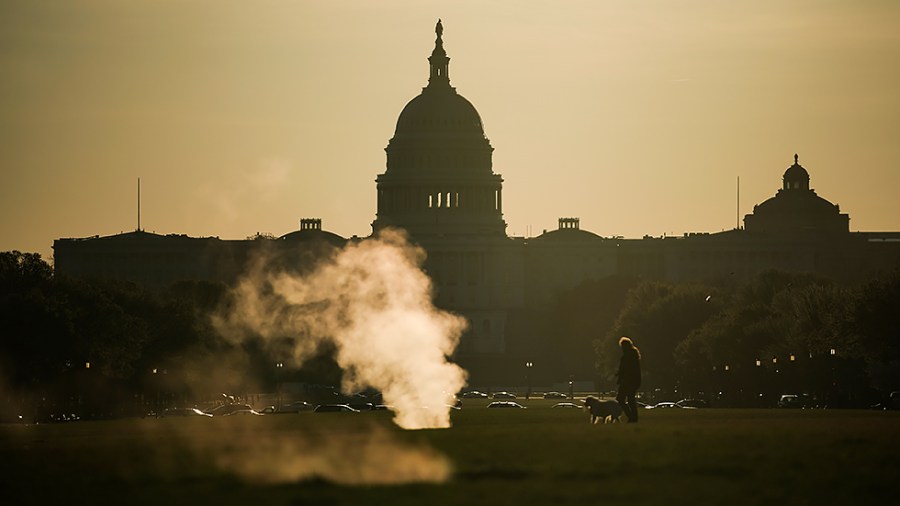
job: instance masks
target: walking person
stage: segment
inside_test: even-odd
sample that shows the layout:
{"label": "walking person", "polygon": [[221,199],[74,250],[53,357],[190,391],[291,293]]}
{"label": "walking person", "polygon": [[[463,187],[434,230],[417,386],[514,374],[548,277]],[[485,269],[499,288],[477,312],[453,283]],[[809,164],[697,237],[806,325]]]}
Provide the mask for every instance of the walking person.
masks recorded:
{"label": "walking person", "polygon": [[636,400],[636,393],[641,384],[641,367],[640,363],[641,357],[639,350],[628,337],[621,337],[619,340],[619,345],[622,351],[617,375],[618,391],[616,399],[621,406],[627,417],[629,423],[636,423],[638,420],[638,408]]}

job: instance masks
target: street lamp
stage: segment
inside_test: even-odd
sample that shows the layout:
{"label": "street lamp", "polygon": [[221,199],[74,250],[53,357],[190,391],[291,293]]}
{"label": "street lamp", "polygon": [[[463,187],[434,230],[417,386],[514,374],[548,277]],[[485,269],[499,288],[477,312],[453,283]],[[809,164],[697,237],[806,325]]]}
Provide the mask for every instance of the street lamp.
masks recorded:
{"label": "street lamp", "polygon": [[281,388],[281,381],[282,371],[284,364],[283,362],[278,362],[275,364],[276,370],[276,395],[277,409],[280,410],[283,403]]}
{"label": "street lamp", "polygon": [[526,369],[526,400],[530,398],[531,390],[531,380],[530,371],[533,366],[533,362],[529,361],[525,363]]}

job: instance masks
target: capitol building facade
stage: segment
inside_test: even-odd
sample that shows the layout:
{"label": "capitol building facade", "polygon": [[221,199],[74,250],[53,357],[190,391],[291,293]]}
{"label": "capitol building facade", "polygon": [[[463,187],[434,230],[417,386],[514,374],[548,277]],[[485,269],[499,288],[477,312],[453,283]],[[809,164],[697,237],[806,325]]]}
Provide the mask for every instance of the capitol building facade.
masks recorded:
{"label": "capitol building facade", "polygon": [[[850,232],[849,216],[810,188],[810,175],[795,155],[773,197],[757,205],[743,220],[744,227],[724,232],[691,234],[679,237],[606,238],[581,228],[578,217],[559,217],[558,228],[530,238],[508,236],[503,213],[503,177],[492,168],[492,148],[476,108],[450,85],[448,56],[443,46],[443,28],[438,22],[434,49],[428,59],[430,73],[427,86],[403,108],[386,149],[386,170],[376,178],[377,213],[372,224],[372,236],[387,228],[401,228],[428,253],[425,268],[433,282],[435,305],[467,317],[470,326],[457,351],[458,359],[476,372],[524,361],[533,348],[529,342],[554,336],[534,336],[520,317],[554,302],[558,296],[584,282],[620,276],[677,282],[693,281],[712,282],[725,278],[745,281],[766,270],[815,273],[845,283],[861,282],[900,265],[900,232]],[[258,237],[242,240],[152,234],[140,230],[111,236],[59,239],[54,242],[55,270],[62,275],[122,279],[161,289],[178,281],[193,280],[230,283],[237,279],[259,248],[276,249],[295,263],[312,263],[329,249],[366,238],[345,238],[324,230],[320,219],[304,218],[298,229],[279,237]]]}

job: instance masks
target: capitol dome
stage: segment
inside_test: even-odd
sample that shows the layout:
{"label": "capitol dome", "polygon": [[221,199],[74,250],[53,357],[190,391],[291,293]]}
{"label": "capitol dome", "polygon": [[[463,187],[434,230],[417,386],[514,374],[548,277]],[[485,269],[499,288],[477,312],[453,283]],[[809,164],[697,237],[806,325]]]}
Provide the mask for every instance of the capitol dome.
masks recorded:
{"label": "capitol dome", "polygon": [[442,134],[472,135],[483,139],[484,133],[481,118],[474,106],[451,87],[433,89],[427,86],[421,94],[413,99],[405,106],[398,119],[393,142],[404,137],[420,137],[435,134]]}
{"label": "capitol dome", "polygon": [[492,171],[492,147],[485,135],[481,118],[475,107],[451,86],[448,73],[450,60],[443,46],[443,28],[440,19],[435,28],[436,36],[434,49],[428,59],[430,70],[428,85],[404,107],[398,118],[395,131],[386,148],[386,171],[375,180],[378,194],[377,218],[373,223],[373,233],[388,226],[401,228],[418,237],[456,234],[504,237],[506,225],[502,218],[502,177]]}
{"label": "capitol dome", "polygon": [[493,148],[485,135],[481,118],[476,108],[450,85],[449,74],[449,58],[444,50],[442,37],[443,27],[438,21],[434,51],[429,58],[430,74],[428,84],[419,95],[410,100],[400,114],[393,137],[386,148],[387,158],[387,173],[434,174],[491,174]]}

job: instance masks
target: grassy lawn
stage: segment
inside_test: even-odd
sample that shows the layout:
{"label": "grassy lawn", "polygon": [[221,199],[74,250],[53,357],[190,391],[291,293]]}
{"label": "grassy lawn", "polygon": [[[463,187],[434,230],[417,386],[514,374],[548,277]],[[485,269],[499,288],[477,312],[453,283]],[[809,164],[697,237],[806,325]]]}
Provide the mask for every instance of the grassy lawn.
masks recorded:
{"label": "grassy lawn", "polygon": [[446,430],[402,431],[390,423],[390,413],[309,414],[250,417],[135,419],[43,425],[0,425],[0,480],[4,504],[190,504],[452,504],[849,504],[892,502],[900,472],[900,412],[833,410],[646,410],[640,424],[590,425],[580,410],[550,409],[551,401],[526,401],[529,410],[486,410],[481,401],[467,401],[465,409],[454,412],[454,427]]}

